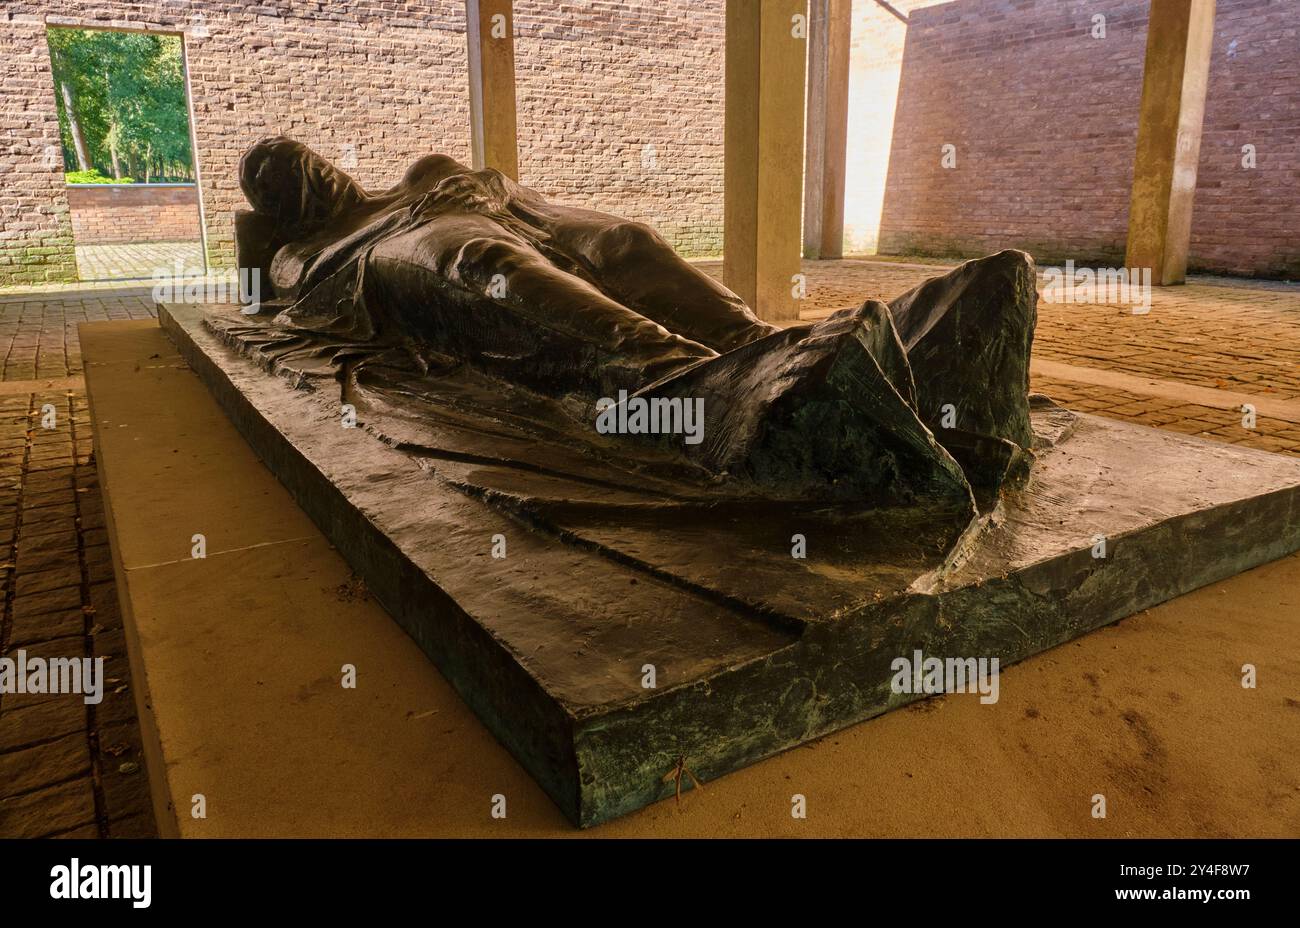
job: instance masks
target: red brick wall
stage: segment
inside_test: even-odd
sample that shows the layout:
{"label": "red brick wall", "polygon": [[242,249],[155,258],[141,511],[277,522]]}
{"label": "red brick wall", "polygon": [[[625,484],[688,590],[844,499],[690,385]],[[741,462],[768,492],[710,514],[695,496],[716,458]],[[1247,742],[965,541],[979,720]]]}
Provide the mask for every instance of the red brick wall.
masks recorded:
{"label": "red brick wall", "polygon": [[[70,222],[57,147],[58,131],[45,35],[46,24],[184,31],[210,263],[220,267],[233,261],[231,212],[244,204],[234,175],[237,159],[250,143],[267,134],[291,134],[340,162],[368,188],[391,185],[413,159],[436,150],[469,162],[467,59],[463,0],[363,0],[334,4],[205,0],[185,3],[163,0],[8,0],[0,15],[0,284],[73,275]],[[555,197],[612,210],[656,224],[687,254],[720,251],[722,203],[722,0],[642,0],[558,4],[545,0],[517,0],[516,14],[521,178]],[[654,158],[642,169],[645,145],[654,145]]]}
{"label": "red brick wall", "polygon": [[[356,166],[350,169],[366,183],[378,186],[394,182],[409,161],[437,147],[462,158],[468,153],[462,4],[447,0],[396,3],[367,0],[346,4],[245,3],[240,0],[204,0],[196,3],[45,0],[15,0],[7,4],[8,20],[0,19],[0,59],[12,50],[35,61],[44,74],[26,93],[25,106],[54,125],[55,113],[44,32],[46,24],[184,31],[200,185],[210,262],[220,267],[233,261],[232,211],[244,204],[234,172],[239,155],[257,138],[281,132],[299,137],[334,159],[354,151]],[[48,200],[63,206],[61,165],[49,172]],[[0,236],[7,235],[13,217],[6,204],[0,200]],[[0,152],[7,148],[6,125],[0,122]]]}
{"label": "red brick wall", "polygon": [[[1295,278],[1300,277],[1300,126],[1300,3],[1295,0],[1219,0],[1192,232],[1191,255],[1196,265],[1237,273],[1256,273]],[[1255,145],[1258,166],[1252,170],[1242,168],[1242,146]]]}
{"label": "red brick wall", "polygon": [[[0,285],[76,278],[76,267],[71,224],[63,188],[62,157],[47,54],[39,27],[12,19],[17,11],[0,10]],[[40,39],[40,47],[33,50],[32,43]]]}
{"label": "red brick wall", "polygon": [[194,241],[200,239],[200,229],[197,191],[193,185],[98,185],[69,186],[66,191],[75,241],[78,245],[117,243]]}
{"label": "red brick wall", "polygon": [[[463,0],[362,0],[333,4],[232,0],[6,0],[0,17],[0,284],[75,275],[45,31],[48,24],[185,31],[209,260],[216,267],[233,260],[231,212],[244,204],[233,173],[240,153],[263,134],[290,133],[338,161],[370,188],[391,184],[412,159],[436,150],[468,161],[468,105]],[[1117,261],[1122,258],[1145,38],[1146,0],[897,0],[912,25],[897,23],[870,0],[858,0],[854,21],[883,32],[904,28],[902,74],[880,221],[881,250],[980,253],[1015,244],[1044,257]],[[724,0],[515,0],[522,179],[556,198],[603,208],[654,224],[688,255],[721,251]],[[1296,237],[1286,231],[1299,204],[1300,0],[1220,0],[1193,233],[1193,265],[1240,272],[1298,274]],[[886,146],[860,142],[876,123],[859,118],[849,164],[869,149],[883,162]],[[958,145],[958,169],[942,171],[938,151],[945,141]],[[1094,41],[1087,33],[1093,12],[1107,15],[1108,38]],[[1240,146],[1257,145],[1258,169],[1240,170]],[[879,192],[856,200],[878,203]]]}
{"label": "red brick wall", "polygon": [[553,0],[515,0],[516,60],[521,180],[562,200],[606,210],[654,225],[681,251],[690,255],[718,255],[722,247],[723,173],[724,0],[624,0],[557,3]]}
{"label": "red brick wall", "polygon": [[[881,252],[979,254],[1012,245],[1047,259],[1122,263],[1146,38],[1147,0],[1091,0],[1086,4],[1048,0],[959,0],[910,12],[881,223]],[[1193,223],[1192,268],[1273,276],[1300,276],[1300,242],[1294,218],[1300,202],[1300,4],[1292,0],[1219,0]],[[1249,142],[1258,148],[1258,168],[1241,168],[1241,147]],[[956,145],[957,168],[941,167],[941,146]],[[1091,37],[1092,16],[1106,16],[1106,38]]]}

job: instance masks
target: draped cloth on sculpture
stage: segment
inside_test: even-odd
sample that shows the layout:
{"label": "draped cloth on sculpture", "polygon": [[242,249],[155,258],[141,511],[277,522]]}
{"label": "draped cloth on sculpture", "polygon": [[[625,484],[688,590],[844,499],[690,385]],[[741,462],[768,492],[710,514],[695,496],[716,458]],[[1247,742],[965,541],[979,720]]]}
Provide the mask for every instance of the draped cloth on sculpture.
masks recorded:
{"label": "draped cloth on sculpture", "polygon": [[[361,227],[339,239],[334,232],[283,247],[275,258],[275,276],[297,278],[297,285],[290,292],[290,302],[275,319],[277,324],[353,341],[370,341],[393,330],[385,326],[383,302],[368,298],[366,267],[371,253],[384,242],[447,214],[449,208],[475,212],[499,224],[502,236],[531,247],[558,264],[577,271],[577,261],[553,248],[547,230],[529,221],[536,215],[521,207],[517,216],[477,175],[459,175],[453,179],[459,189],[451,193],[439,187],[416,195],[405,195],[380,210]],[[463,189],[469,182],[478,188],[467,195]]]}
{"label": "draped cloth on sculpture", "polygon": [[[492,394],[517,388],[556,402],[576,427],[590,428],[591,409],[611,402],[703,405],[702,441],[683,444],[675,431],[626,430],[637,440],[721,480],[736,480],[801,498],[873,500],[897,505],[924,497],[972,508],[972,486],[992,492],[1027,473],[1035,439],[1028,410],[1028,367],[1037,302],[1033,261],[1022,252],[1007,251],[963,265],[885,304],[870,300],[818,322],[779,328],[759,320],[740,298],[683,260],[650,227],[601,212],[556,205],[493,170],[472,171],[445,155],[417,159],[394,188],[373,195],[297,141],[275,137],[258,143],[241,160],[241,185],[258,218],[256,250],[270,266],[275,318],[256,338],[264,354],[332,374],[350,390],[383,380],[387,397],[428,395],[434,380],[442,396],[488,393],[468,403],[486,411]],[[498,385],[480,391],[477,377],[496,379]]]}

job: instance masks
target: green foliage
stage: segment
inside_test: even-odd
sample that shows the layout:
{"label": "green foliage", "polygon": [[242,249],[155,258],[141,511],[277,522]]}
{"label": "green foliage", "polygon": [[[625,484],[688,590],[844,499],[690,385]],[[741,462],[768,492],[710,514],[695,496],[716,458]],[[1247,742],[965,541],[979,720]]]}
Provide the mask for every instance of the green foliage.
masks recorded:
{"label": "green foliage", "polygon": [[180,40],[177,36],[50,27],[48,35],[66,168],[73,174],[80,174],[73,125],[80,128],[89,162],[85,167],[120,183],[132,182],[126,173],[152,181],[193,180],[192,159]]}
{"label": "green foliage", "polygon": [[118,179],[104,176],[96,169],[92,168],[85,171],[65,171],[65,179],[67,184],[98,184],[131,183],[135,182],[133,178],[125,176]]}

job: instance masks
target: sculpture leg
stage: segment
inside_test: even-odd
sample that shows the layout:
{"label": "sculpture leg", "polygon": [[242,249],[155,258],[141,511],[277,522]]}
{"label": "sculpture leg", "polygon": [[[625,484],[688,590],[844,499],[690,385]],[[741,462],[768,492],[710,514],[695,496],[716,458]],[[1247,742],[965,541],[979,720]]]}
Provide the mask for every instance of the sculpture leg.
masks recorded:
{"label": "sculpture leg", "polygon": [[575,380],[598,390],[633,389],[716,355],[712,349],[675,333],[614,300],[584,280],[555,266],[531,245],[482,216],[459,215],[440,218],[381,243],[370,255],[367,274],[383,292],[383,302],[408,316],[406,323],[431,343],[458,356],[475,357],[500,374],[521,380],[536,388],[568,393]]}
{"label": "sculpture leg", "polygon": [[650,226],[596,211],[565,209],[553,222],[551,231],[559,248],[583,260],[603,290],[628,307],[676,332],[720,352],[726,352],[779,330],[757,318],[740,297],[685,260]]}
{"label": "sculpture leg", "polygon": [[1037,302],[1035,265],[1024,252],[1009,250],[967,262],[946,274],[927,281],[889,302],[890,310],[915,377],[918,413],[943,445],[960,461],[973,483],[998,486],[1013,469],[1022,468],[1034,438],[1029,415],[1029,370]]}
{"label": "sculpture leg", "polygon": [[792,326],[642,390],[633,400],[699,400],[702,419],[698,444],[685,444],[678,435],[650,435],[642,440],[679,451],[715,475],[759,487],[762,494],[790,498],[839,499],[889,504],[924,498],[943,501],[965,520],[974,514],[974,499],[960,467],[918,418],[912,402],[914,387],[902,345],[883,302],[868,301],[859,309],[842,311],[818,323]]}

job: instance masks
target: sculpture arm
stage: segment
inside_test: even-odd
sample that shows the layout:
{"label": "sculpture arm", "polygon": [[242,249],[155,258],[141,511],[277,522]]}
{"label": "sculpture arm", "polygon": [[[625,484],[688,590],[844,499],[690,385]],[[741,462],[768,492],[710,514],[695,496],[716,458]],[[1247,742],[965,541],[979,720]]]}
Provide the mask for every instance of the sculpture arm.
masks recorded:
{"label": "sculpture arm", "polygon": [[438,182],[429,193],[433,203],[441,206],[456,207],[473,211],[499,214],[508,211],[514,204],[529,208],[546,207],[546,201],[533,190],[518,183],[493,167],[477,171],[467,171],[450,175]]}

